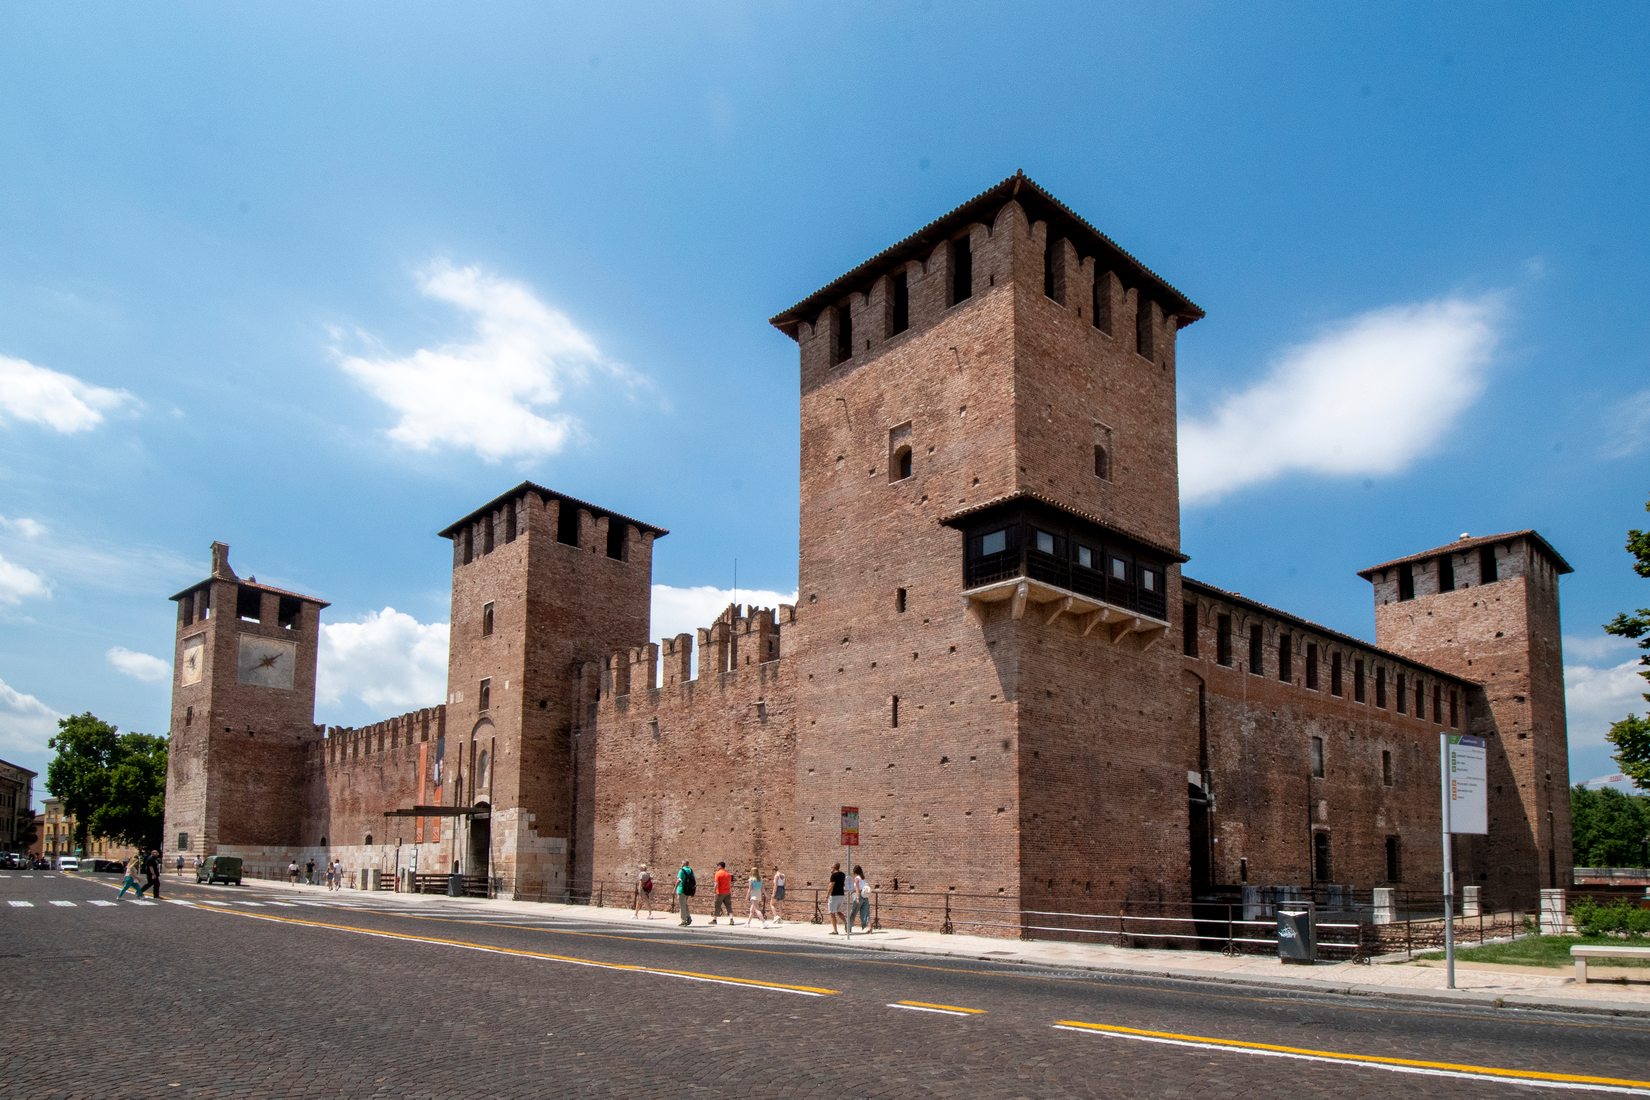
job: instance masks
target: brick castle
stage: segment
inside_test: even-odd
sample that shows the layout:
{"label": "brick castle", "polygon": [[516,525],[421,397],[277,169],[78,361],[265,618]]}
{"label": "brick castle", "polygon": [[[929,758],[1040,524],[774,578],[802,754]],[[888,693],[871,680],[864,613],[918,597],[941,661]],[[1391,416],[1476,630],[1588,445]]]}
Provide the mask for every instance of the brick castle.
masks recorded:
{"label": "brick castle", "polygon": [[1485,904],[1531,904],[1538,888],[1570,882],[1567,753],[1556,582],[1569,565],[1533,530],[1462,540],[1361,571],[1375,594],[1375,645],[1182,575],[1174,344],[1199,308],[1025,176],[1016,173],[772,319],[801,349],[799,601],[795,607],[728,610],[696,635],[648,641],[651,558],[662,529],[529,481],[446,527],[454,558],[447,701],[357,730],[313,724],[320,600],[240,579],[215,543],[210,576],[180,593],[165,836],[176,852],[238,854],[262,864],[340,857],[348,867],[486,874],[505,895],[544,896],[630,879],[644,862],[667,882],[676,864],[785,867],[794,885],[819,883],[842,852],[840,808],[858,807],[862,861],[883,890],[1000,894],[1027,909],[1186,902],[1247,884],[1380,886],[1435,892],[1440,878],[1439,733],[1480,733],[1489,743],[1489,836],[1457,839],[1458,882],[1482,886]]}

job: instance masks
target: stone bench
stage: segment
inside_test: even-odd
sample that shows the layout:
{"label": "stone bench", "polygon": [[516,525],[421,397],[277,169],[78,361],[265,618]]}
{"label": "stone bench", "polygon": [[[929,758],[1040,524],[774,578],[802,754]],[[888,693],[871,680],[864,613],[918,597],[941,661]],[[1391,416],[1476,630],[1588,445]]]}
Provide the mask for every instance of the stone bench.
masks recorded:
{"label": "stone bench", "polygon": [[1587,965],[1589,959],[1613,958],[1642,960],[1650,963],[1650,947],[1597,945],[1578,945],[1571,948],[1571,954],[1576,966],[1576,980],[1584,985],[1587,981]]}

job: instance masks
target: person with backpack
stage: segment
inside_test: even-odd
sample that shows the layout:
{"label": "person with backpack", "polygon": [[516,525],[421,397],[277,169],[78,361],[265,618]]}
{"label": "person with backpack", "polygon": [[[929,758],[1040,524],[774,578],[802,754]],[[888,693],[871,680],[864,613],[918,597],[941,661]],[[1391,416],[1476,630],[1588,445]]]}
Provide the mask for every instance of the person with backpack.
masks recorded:
{"label": "person with backpack", "polygon": [[648,916],[650,920],[654,917],[652,901],[653,880],[646,864],[641,865],[636,888],[634,917],[639,918],[641,909],[645,903],[648,912]]}
{"label": "person with backpack", "polygon": [[678,874],[676,890],[678,905],[680,913],[680,924],[685,927],[691,924],[690,901],[696,893],[696,876],[688,861],[684,860]]}

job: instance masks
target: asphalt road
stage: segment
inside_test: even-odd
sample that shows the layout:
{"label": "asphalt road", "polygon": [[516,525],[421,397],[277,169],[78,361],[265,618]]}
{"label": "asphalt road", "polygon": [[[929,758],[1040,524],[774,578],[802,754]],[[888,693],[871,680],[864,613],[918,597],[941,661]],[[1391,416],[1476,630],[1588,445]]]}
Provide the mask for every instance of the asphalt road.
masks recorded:
{"label": "asphalt road", "polygon": [[0,1096],[522,1096],[639,1094],[656,1088],[715,1095],[1004,1096],[1410,1095],[1491,1096],[1553,1090],[1650,1095],[1650,1021],[1501,1010],[1464,1010],[1376,1000],[1288,993],[863,951],[821,933],[817,942],[766,939],[741,928],[644,920],[620,926],[479,911],[461,900],[413,907],[393,896],[167,885],[163,902],[114,902],[117,877],[0,872],[0,1006],[5,1024]]}

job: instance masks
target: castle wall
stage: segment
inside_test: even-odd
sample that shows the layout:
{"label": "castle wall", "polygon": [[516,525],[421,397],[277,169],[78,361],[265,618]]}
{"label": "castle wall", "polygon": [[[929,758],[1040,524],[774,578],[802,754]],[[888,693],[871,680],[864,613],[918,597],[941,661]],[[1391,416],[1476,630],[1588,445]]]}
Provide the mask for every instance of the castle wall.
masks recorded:
{"label": "castle wall", "polygon": [[[796,726],[794,681],[789,657],[776,652],[764,661],[763,635],[785,641],[796,610],[786,607],[748,617],[732,615],[700,634],[699,677],[653,687],[658,647],[651,645],[619,653],[602,673],[600,698],[591,700],[586,724],[580,730],[581,785],[594,791],[578,833],[581,843],[576,862],[591,867],[595,882],[630,888],[644,863],[652,870],[662,904],[668,906],[675,872],[685,858],[706,882],[717,861],[724,861],[741,880],[754,865],[767,875],[780,866],[798,886],[794,847]],[[671,643],[672,656],[684,663],[691,658],[682,635]]]}

